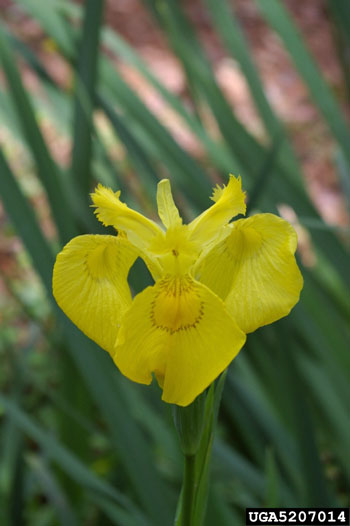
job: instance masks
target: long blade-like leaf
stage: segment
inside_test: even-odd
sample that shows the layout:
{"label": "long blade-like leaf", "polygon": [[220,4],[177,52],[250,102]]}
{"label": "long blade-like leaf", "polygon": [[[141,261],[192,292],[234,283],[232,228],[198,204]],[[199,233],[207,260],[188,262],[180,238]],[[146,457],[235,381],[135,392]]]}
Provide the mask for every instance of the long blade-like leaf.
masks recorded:
{"label": "long blade-like leaf", "polygon": [[304,44],[302,36],[293,22],[291,16],[286,9],[281,0],[255,0],[266,20],[278,34],[284,43],[287,51],[289,52],[296,66],[312,95],[312,99],[324,117],[326,123],[332,131],[341,146],[350,165],[350,135],[349,128],[343,115],[343,112],[326,83],[310,53]]}
{"label": "long blade-like leaf", "polygon": [[0,402],[3,407],[11,416],[19,428],[33,440],[39,444],[42,450],[46,453],[48,458],[52,459],[78,483],[82,485],[89,490],[95,492],[102,497],[109,498],[118,506],[120,513],[128,514],[135,512],[136,516],[139,513],[136,507],[130,503],[129,499],[115,489],[109,483],[98,477],[91,471],[54,438],[51,433],[46,432],[42,427],[33,420],[16,404],[12,401],[8,400],[6,396],[0,394]]}
{"label": "long blade-like leaf", "polygon": [[87,0],[85,10],[83,32],[79,45],[79,56],[75,86],[75,107],[73,148],[71,169],[73,177],[81,191],[85,195],[87,199],[90,188],[91,174],[92,134],[92,125],[93,111],[95,100],[95,90],[99,44],[99,38],[104,6],[104,0]]}
{"label": "long blade-like leaf", "polygon": [[282,140],[281,150],[288,160],[289,163],[295,172],[300,172],[296,157],[287,139],[287,135],[282,124],[274,112],[265,94],[263,85],[256,67],[249,51],[249,47],[248,42],[244,35],[233,11],[230,10],[226,0],[205,0],[217,30],[228,50],[239,64],[248,84],[253,100],[266,129],[267,134],[273,139],[278,135]]}
{"label": "long blade-like leaf", "polygon": [[53,254],[37,222],[36,218],[32,209],[25,198],[0,148],[0,195],[8,215],[15,227],[33,261],[33,263],[39,274],[48,292],[51,293],[51,279],[54,260]]}
{"label": "long blade-like leaf", "polygon": [[36,121],[31,103],[22,83],[21,78],[10,50],[6,39],[4,36],[0,26],[0,57],[9,86],[11,96],[18,114],[18,119],[22,126],[25,137],[35,160],[40,179],[45,188],[47,194],[54,219],[58,228],[60,237],[62,242],[66,242],[77,233],[74,225],[73,216],[65,190],[61,180],[59,171],[48,150],[43,138],[42,134]]}

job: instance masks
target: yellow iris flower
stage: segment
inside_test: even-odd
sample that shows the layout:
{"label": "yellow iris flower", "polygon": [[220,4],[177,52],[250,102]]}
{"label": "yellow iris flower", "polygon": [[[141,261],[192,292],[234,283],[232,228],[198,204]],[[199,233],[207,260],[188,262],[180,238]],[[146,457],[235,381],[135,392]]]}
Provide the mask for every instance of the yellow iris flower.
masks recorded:
{"label": "yellow iris flower", "polygon": [[[232,361],[245,343],[247,333],[287,315],[298,300],[303,281],[294,257],[297,243],[296,233],[288,222],[272,214],[261,214],[229,223],[232,217],[245,213],[245,195],[241,188],[241,179],[230,176],[227,186],[215,187],[212,198],[214,204],[187,225],[183,223],[172,197],[169,180],[159,181],[157,193],[158,214],[165,228],[130,208],[120,200],[120,193],[99,185],[92,195],[93,206],[98,219],[106,226],[111,225],[117,229],[119,235],[81,235],[71,240],[57,257],[53,274],[53,292],[58,304],[68,317],[90,338],[110,353],[115,363],[124,375],[136,382],[150,384],[154,374],[163,391],[162,400],[182,406],[190,404]],[[138,256],[144,260],[156,282],[132,298],[127,279],[129,271]]]}

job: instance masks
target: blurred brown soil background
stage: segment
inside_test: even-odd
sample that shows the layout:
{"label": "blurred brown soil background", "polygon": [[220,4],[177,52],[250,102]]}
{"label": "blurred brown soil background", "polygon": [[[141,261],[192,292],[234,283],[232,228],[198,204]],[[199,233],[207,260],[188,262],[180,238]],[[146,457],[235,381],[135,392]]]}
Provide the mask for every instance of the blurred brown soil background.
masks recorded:
{"label": "blurred brown soil background", "polygon": [[[344,201],[334,166],[334,144],[330,135],[277,36],[269,29],[260,16],[253,0],[231,0],[249,43],[257,66],[264,84],[267,97],[276,112],[285,123],[304,171],[307,186],[313,200],[326,222],[341,226],[349,224]],[[106,7],[105,22],[124,37],[144,59],[152,70],[171,91],[188,102],[185,79],[180,65],[154,21],[144,7],[141,0],[109,0]],[[263,140],[266,134],[258,118],[244,78],[237,64],[227,53],[211,25],[209,15],[199,0],[181,2],[195,26],[201,41],[213,64],[218,81],[238,116],[251,132]],[[344,112],[350,113],[345,106],[344,80],[339,65],[332,27],[324,0],[287,0],[286,2],[322,72],[343,105]],[[36,22],[23,14],[11,0],[0,0],[0,16],[25,42],[33,47],[50,72],[62,85],[69,86],[72,81],[72,74],[69,68],[55,52]],[[116,67],[120,68],[128,82],[164,124],[168,127],[179,142],[195,156],[200,158],[202,153],[200,145],[140,74],[127,64],[116,61]],[[56,159],[65,166],[69,161],[70,145],[66,137],[60,137],[50,124],[42,122],[47,140]],[[0,236],[0,267],[3,272],[19,249],[20,242],[12,238]],[[45,209],[45,199],[39,195],[33,195],[46,230],[52,234],[48,213]],[[28,89],[37,89],[34,75],[21,63],[22,75]],[[0,208],[0,225],[5,220]]]}

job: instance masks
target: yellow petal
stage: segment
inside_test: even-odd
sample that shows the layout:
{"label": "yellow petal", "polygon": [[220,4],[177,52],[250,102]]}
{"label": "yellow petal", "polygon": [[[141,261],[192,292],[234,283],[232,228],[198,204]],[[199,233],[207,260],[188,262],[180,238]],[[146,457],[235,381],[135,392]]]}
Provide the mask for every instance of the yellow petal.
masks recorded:
{"label": "yellow petal", "polygon": [[232,225],[232,233],[209,253],[201,264],[200,273],[200,280],[210,288],[224,300],[227,308],[243,331],[247,333],[255,330],[259,327],[273,322],[288,314],[292,308],[298,301],[303,284],[303,280],[294,256],[297,244],[296,232],[288,222],[272,214],[259,214],[247,219],[239,220]]}
{"label": "yellow petal", "polygon": [[135,248],[124,238],[118,236],[82,235],[71,240],[58,255],[54,266],[53,277],[53,294],[58,304],[67,316],[90,338],[103,348],[109,352],[113,351],[122,315],[131,303],[131,297],[127,277],[130,268],[138,255]]}
{"label": "yellow petal", "polygon": [[114,357],[114,361],[123,374],[134,381],[147,384],[151,382],[153,372],[163,388],[163,401],[184,406],[189,404],[226,368],[242,347],[245,341],[245,336],[228,313],[222,301],[206,287],[187,276],[164,278],[135,297],[131,307],[124,316],[118,337]]}
{"label": "yellow petal", "polygon": [[167,228],[174,227],[182,224],[182,220],[179,214],[179,212],[174,202],[173,197],[171,191],[170,181],[167,179],[163,179],[158,183],[157,190],[157,198],[158,214],[163,224]]}
{"label": "yellow petal", "polygon": [[192,232],[192,238],[197,241],[204,244],[211,242],[218,234],[221,228],[225,225],[235,216],[239,214],[244,214],[246,209],[245,200],[245,194],[242,190],[240,177],[236,178],[231,174],[228,184],[222,188],[218,186],[214,189],[212,199],[215,203],[189,224],[189,227]]}
{"label": "yellow petal", "polygon": [[154,222],[145,217],[141,214],[131,209],[124,203],[120,201],[120,191],[115,193],[109,188],[103,187],[100,183],[95,192],[91,194],[93,205],[96,208],[95,213],[98,219],[106,226],[112,225],[119,230],[126,232],[127,236],[131,243],[143,250],[147,249],[149,244],[154,237],[162,232],[161,228]]}

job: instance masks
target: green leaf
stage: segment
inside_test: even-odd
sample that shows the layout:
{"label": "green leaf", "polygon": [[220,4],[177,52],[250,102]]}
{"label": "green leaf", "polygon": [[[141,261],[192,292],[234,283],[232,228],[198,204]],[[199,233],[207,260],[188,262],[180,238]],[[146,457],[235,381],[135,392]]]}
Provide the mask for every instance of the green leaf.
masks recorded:
{"label": "green leaf", "polygon": [[106,46],[129,65],[133,65],[155,89],[163,99],[176,113],[182,120],[184,126],[188,127],[202,143],[206,152],[218,168],[219,167],[225,175],[231,171],[236,162],[230,151],[220,142],[213,139],[197,117],[190,112],[185,106],[182,101],[165,87],[150,70],[140,56],[125,42],[121,36],[108,29],[104,29],[103,40]]}
{"label": "green leaf", "polygon": [[247,217],[252,210],[256,207],[260,197],[267,190],[267,186],[272,173],[273,173],[273,167],[282,145],[283,135],[279,135],[274,138],[270,148],[267,153],[266,158],[259,170],[255,178],[254,185],[249,195],[249,199],[247,205],[246,212]]}
{"label": "green leaf", "polygon": [[220,524],[220,526],[231,526],[235,524],[242,524],[242,516],[235,511],[225,500],[224,494],[225,488],[218,484],[216,486],[214,481],[209,492],[208,507],[207,513],[204,524],[207,526],[211,526],[214,524]]}
{"label": "green leaf", "polygon": [[317,443],[309,404],[305,395],[305,389],[301,380],[299,371],[296,366],[295,355],[293,351],[292,340],[285,319],[274,327],[281,346],[283,341],[284,352],[282,356],[280,372],[289,393],[289,404],[286,408],[287,413],[294,430],[299,457],[303,466],[302,489],[300,497],[300,505],[308,506],[335,505],[334,498],[326,483],[325,476],[321,463],[319,448]]}
{"label": "green leaf", "polygon": [[[1,524],[14,524],[23,525],[24,491],[25,466],[23,461],[24,447],[24,439],[22,431],[18,428],[10,415],[6,415],[2,421],[1,444],[0,483],[0,520]],[[11,353],[9,357],[12,367],[12,373],[10,379],[11,385],[10,400],[16,403],[21,399],[23,390],[23,375],[18,367],[18,361]]]}
{"label": "green leaf", "polygon": [[193,158],[179,146],[170,134],[165,128],[152,114],[135,93],[130,89],[117,72],[112,70],[105,62],[101,73],[104,85],[101,91],[102,96],[107,102],[114,101],[124,113],[125,117],[135,122],[142,125],[145,140],[152,141],[153,146],[157,152],[157,159],[163,162],[170,175],[176,178],[176,182],[183,191],[192,195],[194,204],[201,207],[206,200],[211,190],[207,174]]}
{"label": "green leaf", "polygon": [[0,393],[0,403],[9,414],[18,427],[33,440],[38,443],[49,459],[52,459],[80,485],[99,496],[112,500],[119,510],[125,516],[140,514],[137,509],[124,495],[120,493],[104,480],[99,478],[83,464],[73,454],[57,441],[52,434],[47,432],[37,424],[19,407],[5,396]]}
{"label": "green leaf", "polygon": [[223,390],[226,378],[227,371],[224,371],[219,378],[209,389],[206,402],[204,422],[204,430],[200,446],[196,458],[196,466],[195,464],[197,485],[196,491],[194,513],[194,526],[200,526],[203,522],[206,513],[209,485],[209,478],[213,444],[216,430],[218,414]]}
{"label": "green leaf", "polygon": [[207,6],[218,33],[228,50],[239,64],[244,75],[251,93],[253,100],[258,111],[267,133],[271,138],[272,143],[276,142],[277,135],[281,141],[281,154],[285,156],[290,167],[296,172],[300,172],[300,168],[292,147],[290,145],[284,127],[274,112],[266,97],[263,85],[253,59],[250,53],[248,42],[233,11],[229,7],[226,0],[204,0]]}
{"label": "green leaf", "polygon": [[236,451],[233,447],[218,440],[213,447],[213,463],[219,468],[222,480],[227,482],[235,480],[239,480],[240,486],[246,487],[253,502],[257,504],[262,501],[265,487],[265,483],[264,476],[254,464],[248,460],[241,454]]}
{"label": "green leaf", "polygon": [[105,514],[116,526],[152,526],[150,522],[144,517],[134,514],[126,514],[117,506],[109,499],[107,499],[95,493],[91,493],[89,496],[90,500],[96,504]]}
{"label": "green leaf", "polygon": [[350,165],[350,136],[349,129],[342,111],[320,72],[318,67],[310,53],[304,44],[303,38],[281,0],[271,0],[267,2],[264,0],[255,0],[263,15],[266,20],[281,38],[295,65],[307,86],[312,96],[312,99],[325,119],[326,123],[332,131],[342,149]]}
{"label": "green leaf", "polygon": [[73,147],[71,169],[72,175],[81,191],[85,195],[87,199],[90,188],[91,175],[92,133],[92,128],[93,110],[95,102],[95,91],[97,68],[97,64],[99,53],[99,38],[104,6],[104,0],[87,0],[85,9],[83,31],[79,44],[79,51],[78,64],[76,72],[75,87],[75,100],[74,133]]}
{"label": "green leaf", "polygon": [[48,293],[51,294],[51,279],[54,260],[53,254],[37,222],[37,220],[32,209],[25,198],[0,148],[0,194],[7,213],[22,240],[32,259],[33,263],[41,278]]}
{"label": "green leaf", "polygon": [[59,47],[63,54],[64,55],[69,55],[73,47],[74,38],[71,30],[65,23],[59,12],[60,3],[53,0],[43,3],[36,0],[16,0],[16,3],[21,5],[24,10],[42,25],[50,36]]}
{"label": "green leaf", "polygon": [[128,151],[130,162],[134,166],[140,180],[144,183],[144,187],[149,190],[149,197],[155,206],[155,194],[154,189],[159,179],[152,162],[144,150],[128,128],[123,117],[117,114],[110,104],[103,99],[99,99],[99,104],[109,119],[114,129],[116,134],[122,142]]}
{"label": "green leaf", "polygon": [[321,417],[324,424],[327,428],[332,430],[332,434],[334,446],[334,452],[346,470],[348,479],[350,479],[349,465],[350,459],[348,444],[350,439],[347,413],[348,409],[345,402],[349,397],[349,386],[347,385],[346,394],[346,399],[339,398],[339,394],[335,392],[333,382],[340,378],[339,371],[336,378],[333,377],[333,381],[329,377],[324,366],[304,356],[300,353],[298,357],[301,373],[304,377],[304,381],[313,399],[317,406],[317,410]]}
{"label": "green leaf", "polygon": [[49,468],[44,460],[39,455],[31,454],[26,457],[26,461],[35,477],[38,481],[42,489],[43,494],[46,496],[56,511],[57,516],[59,517],[59,521],[62,526],[74,526],[78,525],[78,521],[72,508],[70,505],[66,496],[63,492],[53,472]]}
{"label": "green leaf", "polygon": [[[282,423],[277,419],[264,397],[264,392],[259,389],[259,384],[254,384],[254,375],[250,368],[247,359],[243,360],[244,356],[240,356],[239,368],[237,362],[232,366],[227,383],[227,395],[224,399],[224,407],[232,419],[232,424],[237,430],[237,437],[244,441],[245,446],[256,463],[262,465],[266,448],[270,444],[275,444],[275,453],[284,471],[284,477],[296,490],[300,487],[301,481],[300,462],[295,445],[292,438]],[[260,439],[256,442],[255,435],[258,431]],[[231,400],[236,401],[234,405]]]}
{"label": "green leaf", "polygon": [[266,449],[266,465],[265,469],[267,482],[265,496],[265,506],[268,508],[275,508],[280,506],[279,493],[280,485],[280,477],[278,467],[272,449]]}
{"label": "green leaf", "polygon": [[66,242],[78,232],[75,229],[71,211],[58,169],[51,156],[47,148],[38,125],[36,121],[31,103],[22,83],[21,78],[15,64],[14,58],[11,53],[9,47],[0,27],[0,57],[9,86],[14,105],[18,115],[18,119],[22,126],[25,137],[35,160],[40,179],[45,188],[55,222],[59,231],[60,236],[62,243]]}
{"label": "green leaf", "polygon": [[[99,93],[110,105],[113,100],[113,105],[117,104],[129,120],[141,123],[146,129],[145,139],[152,140],[153,144],[157,151],[156,160],[162,160],[170,173],[176,178],[179,185],[184,191],[192,193],[194,203],[200,208],[204,206],[211,191],[211,187],[207,174],[197,162],[184,150],[180,147],[167,130],[153,115],[135,93],[128,87],[119,74],[105,58],[100,60],[100,81],[101,89]],[[53,29],[48,17],[38,14],[37,17],[44,29],[51,33]],[[74,49],[69,39],[66,43],[69,59],[74,62]],[[28,3],[35,17],[36,14],[31,0],[17,0],[28,8]],[[54,2],[53,11],[57,8]],[[53,34],[58,37],[57,30]],[[60,39],[57,44],[62,44]],[[64,38],[61,32],[60,38]]]}
{"label": "green leaf", "polygon": [[350,20],[350,9],[348,0],[328,0],[327,5],[334,22],[334,34],[333,34],[337,48],[338,54],[343,71],[347,94],[347,101],[350,102],[350,38],[349,34]]}

